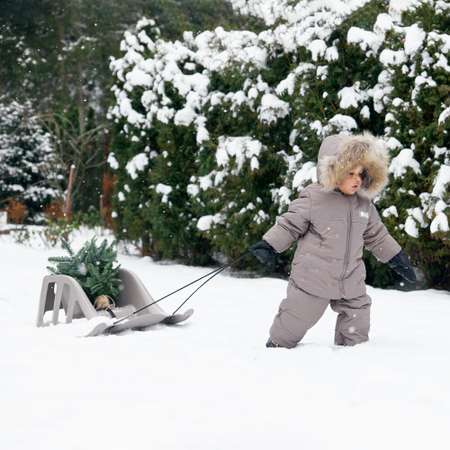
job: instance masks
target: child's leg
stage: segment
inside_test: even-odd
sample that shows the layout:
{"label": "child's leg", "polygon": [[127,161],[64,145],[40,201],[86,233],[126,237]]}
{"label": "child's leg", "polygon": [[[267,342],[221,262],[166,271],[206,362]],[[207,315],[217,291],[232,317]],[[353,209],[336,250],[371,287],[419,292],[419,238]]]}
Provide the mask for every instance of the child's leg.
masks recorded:
{"label": "child's leg", "polygon": [[300,341],[306,333],[321,317],[328,306],[329,300],[312,295],[300,289],[291,282],[289,282],[287,292],[287,298],[281,302],[278,313],[275,318],[270,331],[270,340],[278,346],[289,348],[295,347]]}
{"label": "child's leg", "polygon": [[363,342],[368,341],[368,336],[370,325],[370,311],[371,299],[367,294],[353,299],[330,300],[330,304],[331,308],[338,313],[335,332],[335,345],[355,345]]}

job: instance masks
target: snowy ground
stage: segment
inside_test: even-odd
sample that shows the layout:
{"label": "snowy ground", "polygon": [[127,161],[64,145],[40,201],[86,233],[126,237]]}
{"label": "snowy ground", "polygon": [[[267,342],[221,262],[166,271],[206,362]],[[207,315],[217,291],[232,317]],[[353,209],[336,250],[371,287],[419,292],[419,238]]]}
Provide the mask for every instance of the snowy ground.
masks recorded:
{"label": "snowy ground", "polygon": [[[10,237],[0,236],[0,448],[17,450],[164,449],[190,450],[273,449],[343,450],[450,449],[450,293],[431,290],[408,293],[368,288],[373,300],[371,342],[352,348],[337,348],[332,345],[335,314],[330,310],[295,350],[266,349],[264,345],[273,316],[286,288],[286,281],[274,279],[240,279],[220,275],[199,291],[189,304],[196,312],[187,323],[175,327],[157,326],[148,331],[93,338],[78,338],[87,320],[37,329],[35,324],[40,286],[49,255],[60,255],[62,251],[14,244]],[[139,275],[149,290],[156,298],[206,273],[209,269],[156,264],[145,258],[121,256],[121,264]],[[181,296],[162,304],[170,311],[185,297]],[[77,242],[81,243],[87,235],[80,235]]]}

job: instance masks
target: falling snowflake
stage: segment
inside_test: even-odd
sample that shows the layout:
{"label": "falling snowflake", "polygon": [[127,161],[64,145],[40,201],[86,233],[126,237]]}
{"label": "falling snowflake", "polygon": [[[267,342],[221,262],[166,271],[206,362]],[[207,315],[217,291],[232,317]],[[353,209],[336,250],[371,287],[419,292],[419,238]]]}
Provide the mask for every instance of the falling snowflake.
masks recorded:
{"label": "falling snowflake", "polygon": [[85,265],[86,264],[82,263],[78,266],[78,271],[81,275],[85,275],[87,274],[87,270]]}

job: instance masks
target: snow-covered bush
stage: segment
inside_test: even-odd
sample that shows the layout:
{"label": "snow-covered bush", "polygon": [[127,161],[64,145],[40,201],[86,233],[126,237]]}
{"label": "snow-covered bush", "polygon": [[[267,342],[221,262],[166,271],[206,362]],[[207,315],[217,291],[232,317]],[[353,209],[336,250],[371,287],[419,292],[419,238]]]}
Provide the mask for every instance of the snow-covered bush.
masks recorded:
{"label": "snow-covered bush", "polygon": [[[423,269],[432,283],[438,285],[447,272],[434,272],[428,255],[431,251],[438,261],[449,261],[448,134],[449,113],[448,90],[448,7],[445,2],[429,0],[400,2],[375,0],[329,1],[229,0],[236,11],[263,19],[267,27],[263,32],[214,30],[194,35],[186,31],[182,41],[169,42],[148,36],[141,22],[135,33],[127,33],[122,43],[123,57],[111,63],[116,82],[114,90],[117,102],[110,115],[122,127],[123,137],[132,145],[123,152],[117,150],[118,196],[125,202],[134,195],[144,195],[149,203],[147,218],[151,239],[161,242],[174,236],[206,237],[213,249],[233,258],[258,238],[305,185],[316,180],[316,159],[320,140],[335,132],[353,133],[368,130],[384,139],[392,152],[391,183],[385,193],[375,201],[392,233],[412,253],[413,261]],[[145,189],[139,194],[120,175],[142,152],[150,162],[143,173]],[[371,262],[369,280],[377,284],[390,282],[392,277]],[[156,231],[155,225],[169,227],[171,235],[166,237]],[[124,219],[118,208],[119,222]],[[126,183],[131,191],[124,193]]]}
{"label": "snow-covered bush", "polygon": [[450,283],[450,234],[449,230],[450,208],[450,165],[449,134],[450,122],[445,112],[449,107],[449,77],[450,67],[447,59],[450,48],[450,36],[446,34],[448,30],[449,4],[444,2],[428,0],[405,3],[391,2],[387,12],[379,15],[373,27],[353,32],[353,42],[375,55],[381,67],[377,82],[369,91],[375,110],[383,118],[384,129],[380,131],[391,151],[390,182],[377,204],[392,233],[411,256],[414,262],[424,270],[432,284],[449,287]]}
{"label": "snow-covered bush", "polygon": [[[144,19],[138,22],[134,33],[126,32],[121,45],[124,54],[122,58],[112,61],[111,67],[118,80],[113,88],[118,103],[110,112],[110,116],[115,122],[118,132],[108,161],[117,178],[113,217],[120,237],[141,241],[143,252],[157,258],[180,258],[189,262],[206,262],[210,260],[207,242],[197,229],[192,217],[192,206],[187,187],[194,172],[194,163],[197,151],[197,131],[190,121],[191,111],[181,109],[185,98],[176,90],[184,81],[176,63],[177,52],[171,45],[179,45],[162,41],[156,23],[150,19]],[[186,71],[193,73],[191,55],[187,51],[183,56]],[[190,81],[195,88],[201,77],[194,76]],[[180,110],[176,118],[177,127],[173,123],[176,110]],[[183,87],[189,92],[190,84]]]}
{"label": "snow-covered bush", "polygon": [[45,205],[61,194],[58,188],[58,178],[59,168],[56,162],[50,135],[45,131],[33,115],[30,103],[20,104],[14,101],[7,103],[0,98],[0,208],[4,208],[10,200],[17,200],[25,204],[31,216],[42,210]]}

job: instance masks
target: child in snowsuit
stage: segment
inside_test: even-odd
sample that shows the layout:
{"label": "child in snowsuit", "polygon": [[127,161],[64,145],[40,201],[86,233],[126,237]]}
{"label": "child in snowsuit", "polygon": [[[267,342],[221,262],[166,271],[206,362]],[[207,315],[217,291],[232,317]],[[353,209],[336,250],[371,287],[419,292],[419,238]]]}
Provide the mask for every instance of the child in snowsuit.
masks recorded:
{"label": "child in snowsuit", "polygon": [[277,219],[277,223],[263,236],[263,240],[250,247],[250,251],[263,263],[273,265],[276,259],[276,254],[284,251],[297,241],[297,248],[293,259],[286,297],[281,303],[271,328],[267,347],[295,347],[305,334],[321,317],[329,304],[338,314],[335,331],[335,345],[355,345],[368,340],[371,300],[366,291],[365,280],[366,272],[363,260],[363,247],[369,250],[380,261],[388,264],[404,278],[415,283],[415,275],[406,255],[384,226],[371,199],[378,195],[387,183],[389,162],[387,150],[379,141],[369,134],[355,136],[335,135],[327,137],[320,146],[317,169],[318,183],[309,184],[290,205],[288,211]]}

